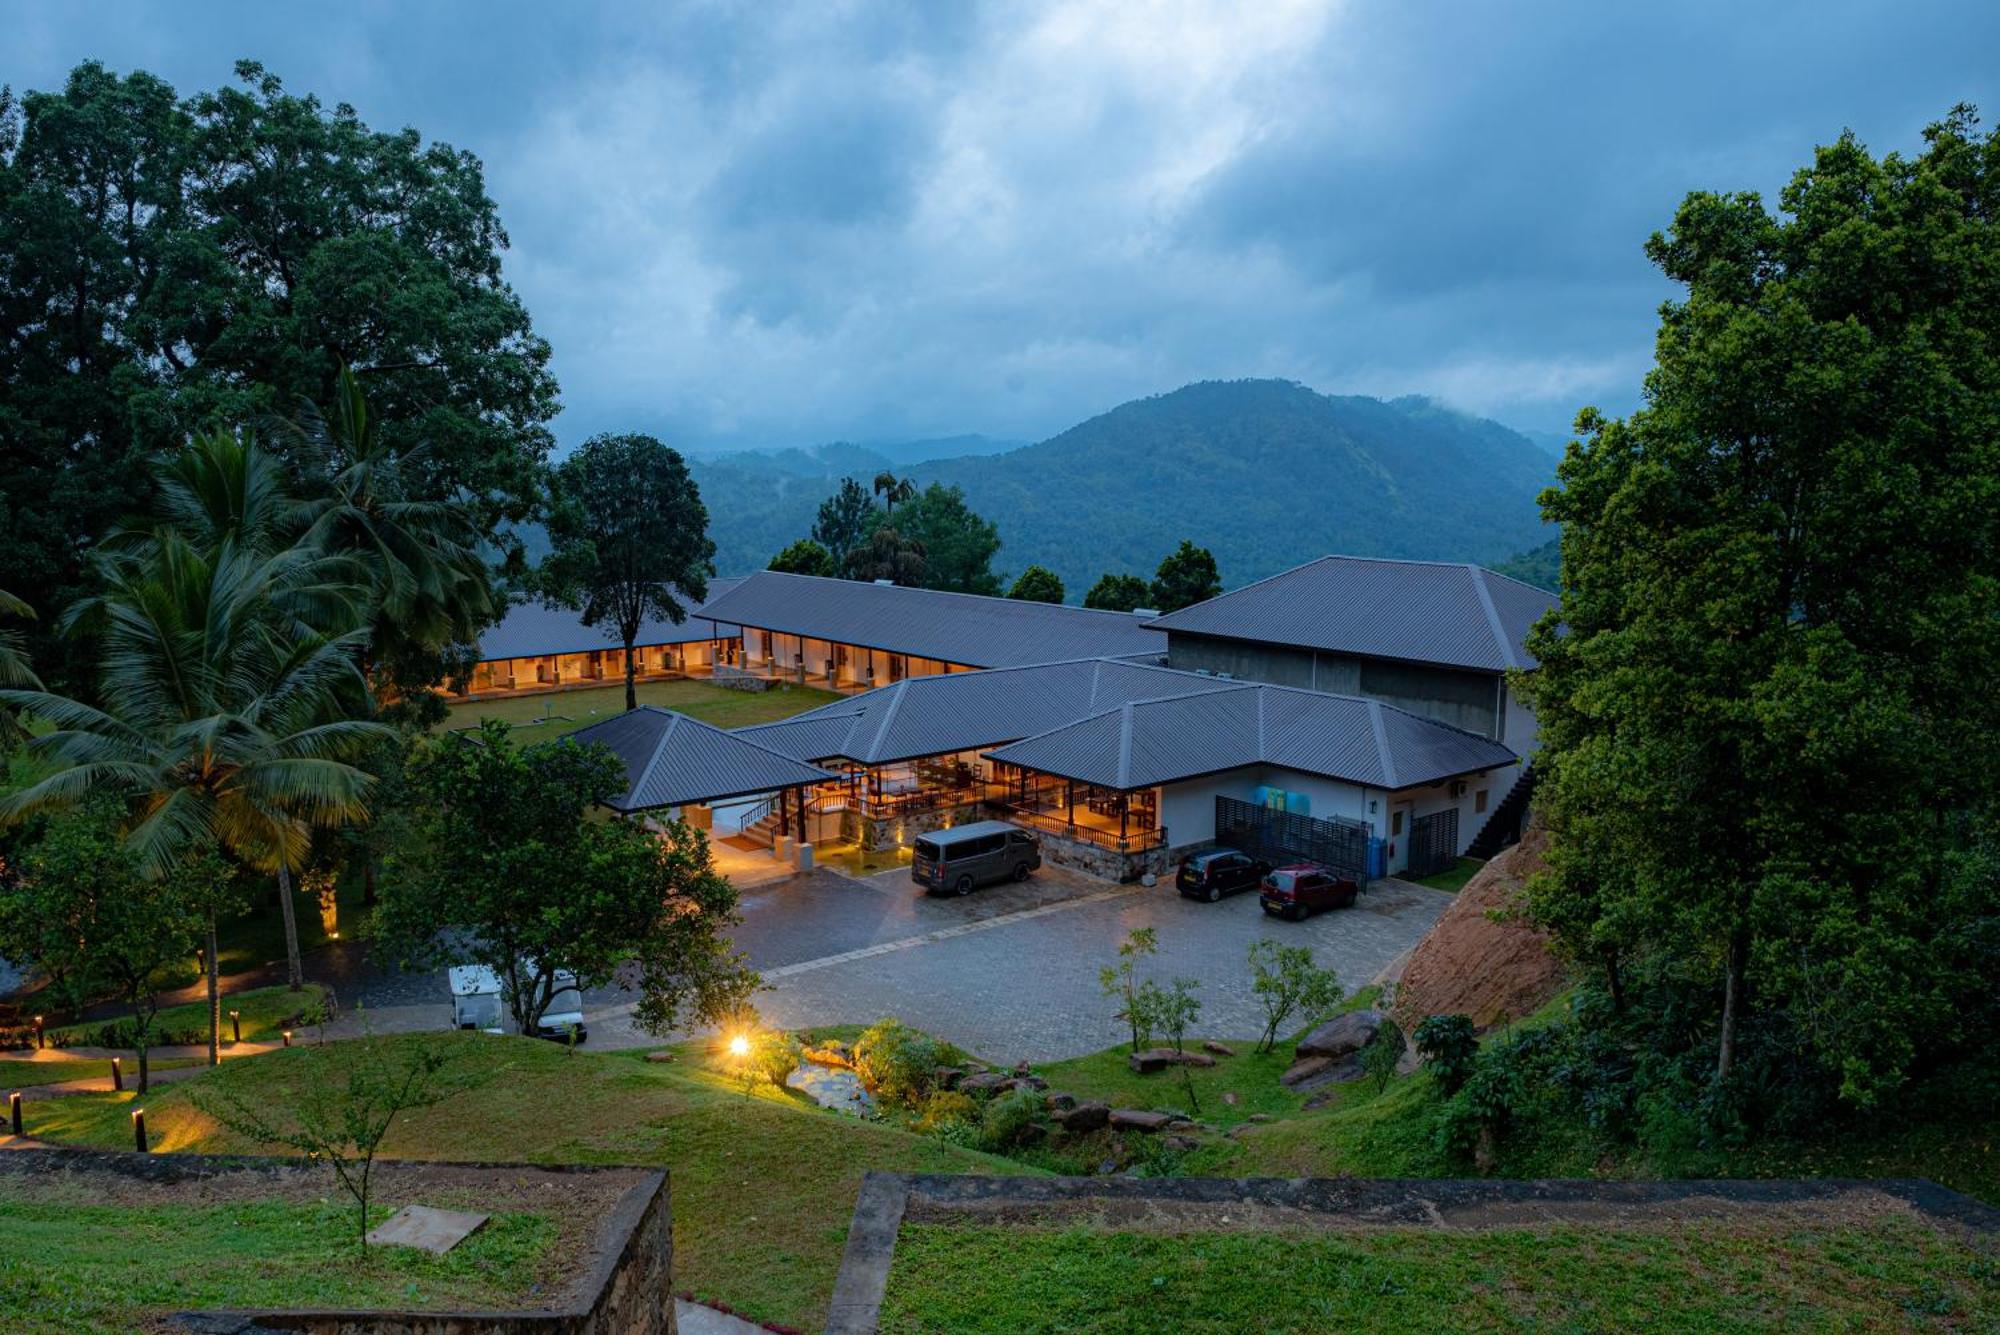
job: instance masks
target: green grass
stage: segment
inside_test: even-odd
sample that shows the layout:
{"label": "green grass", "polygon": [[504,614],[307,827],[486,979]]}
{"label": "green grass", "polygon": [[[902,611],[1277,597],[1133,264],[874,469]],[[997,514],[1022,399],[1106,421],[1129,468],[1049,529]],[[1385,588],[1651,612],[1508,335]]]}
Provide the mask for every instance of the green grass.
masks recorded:
{"label": "green grass", "polygon": [[[316,1201],[173,1202],[152,1206],[97,1204],[76,1187],[49,1191],[14,1179],[0,1181],[0,1217],[5,1219],[7,1246],[0,1250],[0,1327],[20,1333],[129,1332],[148,1316],[190,1308],[230,1306],[483,1307],[515,1305],[529,1297],[556,1234],[555,1224],[535,1214],[499,1214],[443,1258],[408,1248],[372,1248],[364,1261],[355,1249],[353,1208],[342,1195]],[[387,1206],[370,1211],[375,1223],[392,1212]]]}
{"label": "green grass", "polygon": [[[96,1080],[109,1083],[111,1070],[110,1059],[47,1060],[39,1061],[0,1059],[0,1093],[35,1086],[81,1080]],[[148,1064],[151,1073],[195,1065],[197,1060],[190,1058],[151,1058]],[[138,1074],[136,1062],[125,1062],[124,1076],[128,1084],[136,1084]]]}
{"label": "green grass", "polygon": [[1415,880],[1416,884],[1455,894],[1486,864],[1482,861],[1461,856],[1452,868]]}
{"label": "green grass", "polygon": [[[670,680],[638,683],[638,701],[672,709],[717,727],[733,728],[782,719],[840,698],[838,693],[790,684],[774,685],[762,692],[737,691],[696,680]],[[624,711],[623,682],[613,686],[536,695],[461,702],[453,705],[445,729],[467,728],[488,717],[526,728],[523,737],[558,736]]]}
{"label": "green grass", "polygon": [[[298,993],[281,984],[222,996],[222,1035],[226,1043],[233,1035],[229,1013],[233,1009],[240,1012],[241,1035],[244,1042],[276,1040],[287,1022],[316,1006],[328,991],[321,984],[309,983]],[[205,1038],[209,1015],[206,1000],[163,1008],[155,1019],[154,1034],[173,1031],[201,1031]],[[63,1033],[80,1041],[89,1032],[106,1024],[117,1023],[123,1016],[50,1028],[50,1033]]]}
{"label": "green grass", "polygon": [[2000,1316],[2000,1266],[1991,1254],[1910,1220],[1891,1217],[1856,1225],[1760,1227],[1702,1221],[1684,1226],[1522,1229],[1478,1233],[1425,1231],[1164,1234],[960,1224],[905,1224],[899,1236],[879,1327],[887,1335],[921,1332],[1312,1332],[1563,1331],[1630,1330],[1708,1332],[1989,1329]]}
{"label": "green grass", "polygon": [[[669,1169],[675,1224],[675,1284],[764,1320],[815,1329],[822,1325],[861,1178],[866,1171],[1021,1173],[1023,1166],[884,1126],[810,1108],[802,1097],[766,1087],[748,1096],[689,1044],[673,1064],[647,1063],[639,1053],[569,1054],[556,1045],[509,1037],[456,1033],[433,1038],[460,1048],[464,1066],[484,1083],[435,1108],[407,1115],[391,1132],[383,1153],[411,1159],[640,1164]],[[149,1134],[158,1151],[253,1151],[260,1148],[224,1130],[195,1106],[190,1095],[208,1086],[225,1086],[276,1109],[291,1099],[303,1049],[231,1062],[193,1081],[157,1089],[146,1101]],[[130,1137],[130,1097],[92,1094],[26,1105],[27,1133],[55,1141],[124,1148]]]}

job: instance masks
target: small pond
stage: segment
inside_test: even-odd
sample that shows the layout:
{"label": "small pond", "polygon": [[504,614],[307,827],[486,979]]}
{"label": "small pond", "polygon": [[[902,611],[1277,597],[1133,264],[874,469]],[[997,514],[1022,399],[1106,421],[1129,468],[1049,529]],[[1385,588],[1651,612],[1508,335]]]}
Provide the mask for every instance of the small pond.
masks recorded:
{"label": "small pond", "polygon": [[788,1087],[804,1093],[823,1107],[862,1116],[873,1116],[876,1110],[875,1101],[852,1069],[804,1060],[786,1081]]}

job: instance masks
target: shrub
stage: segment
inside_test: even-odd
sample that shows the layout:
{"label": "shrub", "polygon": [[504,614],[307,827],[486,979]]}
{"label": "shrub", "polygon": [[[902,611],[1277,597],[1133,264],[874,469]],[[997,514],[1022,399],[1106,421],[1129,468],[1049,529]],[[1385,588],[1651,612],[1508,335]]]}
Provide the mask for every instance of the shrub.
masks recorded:
{"label": "shrub", "polygon": [[880,1098],[914,1108],[935,1086],[937,1068],[962,1063],[965,1054],[951,1045],[887,1017],[865,1031],[856,1039],[853,1050],[854,1067],[864,1084]]}
{"label": "shrub", "polygon": [[969,1095],[952,1090],[935,1090],[922,1102],[914,1129],[924,1133],[951,1137],[967,1128],[976,1127],[981,1120],[979,1106]]}
{"label": "shrub", "polygon": [[1478,1042],[1472,1022],[1466,1015],[1428,1015],[1416,1028],[1414,1040],[1418,1053],[1431,1068],[1445,1096],[1455,1095],[1471,1076],[1478,1054]]}
{"label": "shrub", "polygon": [[775,1086],[784,1087],[789,1077],[799,1066],[802,1052],[801,1045],[795,1037],[783,1031],[765,1031],[755,1037],[749,1062]]}
{"label": "shrub", "polygon": [[986,1103],[981,1119],[979,1141],[982,1148],[994,1151],[1003,1150],[1017,1143],[1042,1112],[1044,1102],[1040,1093],[1031,1089],[1014,1089]]}
{"label": "shrub", "polygon": [[1375,1034],[1361,1052],[1360,1062],[1363,1072],[1372,1079],[1376,1092],[1381,1094],[1393,1076],[1405,1050],[1406,1040],[1400,1028],[1394,1020],[1385,1016]]}

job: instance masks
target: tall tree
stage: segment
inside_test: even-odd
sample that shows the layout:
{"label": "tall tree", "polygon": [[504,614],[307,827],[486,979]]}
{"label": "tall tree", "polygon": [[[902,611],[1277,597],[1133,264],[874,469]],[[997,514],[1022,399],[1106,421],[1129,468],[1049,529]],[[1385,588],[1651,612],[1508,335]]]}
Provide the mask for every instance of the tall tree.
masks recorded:
{"label": "tall tree", "polygon": [[1145,580],[1135,575],[1115,573],[1106,573],[1097,580],[1086,594],[1083,605],[1088,608],[1128,612],[1147,606],[1151,595],[1151,589]]}
{"label": "tall tree", "polygon": [[1171,612],[1218,596],[1223,590],[1212,552],[1185,539],[1161,561],[1151,586],[1153,608],[1162,612]]}
{"label": "tall tree", "polygon": [[920,545],[925,556],[924,586],[933,589],[995,596],[1003,590],[990,565],[1001,544],[995,525],[970,510],[961,487],[933,483],[907,499],[894,527],[899,533]]}
{"label": "tall tree", "polygon": [[712,1023],[744,1005],[756,983],[721,932],[734,919],[735,887],[714,870],[704,835],[676,820],[658,834],[635,821],[596,819],[594,809],[627,789],[625,766],[608,749],[561,739],[519,748],[504,724],[489,720],[475,740],[452,733],[422,747],[410,766],[410,783],[419,796],[411,841],[396,856],[396,873],[386,884],[379,918],[384,939],[407,959],[434,965],[469,959],[495,970],[519,1032],[534,1033],[554,993],[557,972],[571,972],[581,988],[637,985],[640,1024],[661,1033],[683,1022]]}
{"label": "tall tree", "polygon": [[885,470],[877,474],[873,481],[873,493],[883,498],[885,519],[892,518],[896,504],[909,501],[914,498],[917,492],[914,482],[907,478],[899,479],[891,472]]}
{"label": "tall tree", "polygon": [[[429,444],[404,481],[415,498],[469,502],[482,537],[506,543],[496,526],[534,512],[557,399],[547,349],[500,270],[507,241],[476,158],[406,131],[375,132],[349,108],[289,94],[257,64],[243,62],[237,86],[183,99],[151,74],[120,76],[93,62],[76,67],[62,90],[0,101],[0,384],[0,521],[12,539],[0,553],[0,584],[41,609],[62,608],[86,591],[84,546],[121,516],[147,510],[152,462],[214,422],[245,422],[333,398],[343,364],[368,384],[373,412],[391,438]],[[64,686],[89,677],[89,654],[43,637],[37,655],[45,677]]]}
{"label": "tall tree", "polygon": [[1529,638],[1541,667],[1524,682],[1541,718],[1540,804],[1555,832],[1551,869],[1533,888],[1534,909],[1581,962],[1643,972],[1679,1024],[1709,1037],[1716,1089],[1729,1096],[1750,1035],[1770,1054],[1802,1054],[1842,1098],[1864,1105],[1881,1097],[1926,1058],[1992,1039],[1992,927],[2000,910],[1994,836],[2000,812],[1990,781],[2000,749],[2000,425],[2000,142],[1962,108],[1928,131],[1922,155],[1878,160],[1846,134],[1793,178],[1775,215],[1753,194],[1691,194],[1647,253],[1684,294],[1664,307],[1644,408],[1621,421],[1586,411],[1543,509],[1562,526],[1561,603]]}
{"label": "tall tree", "polygon": [[707,535],[707,513],[681,455],[649,435],[604,435],[591,438],[557,468],[553,481],[549,533],[554,548],[543,569],[544,586],[555,601],[582,609],[584,625],[607,624],[617,632],[624,647],[626,709],[637,708],[634,644],[644,623],[661,616],[678,625],[687,618],[686,600],[705,600],[715,546]]}
{"label": "tall tree", "polygon": [[821,503],[810,536],[828,551],[837,567],[844,566],[850,553],[866,542],[881,518],[868,491],[851,477],[843,477],[836,492]]}
{"label": "tall tree", "polygon": [[1041,565],[1029,565],[1009,588],[1007,596],[1011,599],[1059,604],[1065,600],[1065,589],[1060,579],[1051,571]]}
{"label": "tall tree", "polygon": [[[353,563],[307,546],[263,547],[247,535],[262,521],[248,517],[206,546],[173,527],[122,535],[95,554],[102,592],[71,607],[64,623],[92,634],[101,666],[93,703],[37,689],[0,689],[0,702],[30,712],[54,726],[29,744],[47,763],[47,773],[0,801],[0,820],[109,792],[128,801],[127,838],[147,875],[165,876],[197,849],[213,845],[239,861],[279,873],[294,981],[300,976],[288,872],[302,864],[312,829],[366,819],[369,776],[349,761],[389,729],[373,721],[358,659],[365,646],[366,587],[352,581]],[[270,462],[233,436],[198,438],[184,472],[199,485],[185,504],[225,511],[247,495],[246,516],[264,513],[255,497],[268,494]],[[215,907],[210,908],[206,931],[212,1062],[216,1054]]]}
{"label": "tall tree", "polygon": [[817,542],[809,538],[795,541],[772,559],[768,567],[771,571],[832,578],[836,573],[834,558],[828,550]]}

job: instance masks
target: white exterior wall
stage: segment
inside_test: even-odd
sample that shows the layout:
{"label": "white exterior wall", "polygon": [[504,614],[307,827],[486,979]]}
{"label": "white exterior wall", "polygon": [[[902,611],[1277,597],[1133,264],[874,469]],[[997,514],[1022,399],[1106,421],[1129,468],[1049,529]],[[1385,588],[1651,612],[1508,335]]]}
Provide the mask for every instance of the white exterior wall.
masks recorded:
{"label": "white exterior wall", "polygon": [[1531,755],[1538,743],[1538,723],[1532,708],[1513,689],[1507,688],[1501,742],[1525,758]]}

